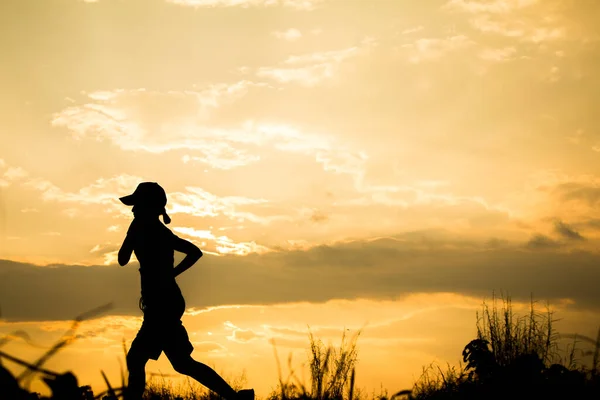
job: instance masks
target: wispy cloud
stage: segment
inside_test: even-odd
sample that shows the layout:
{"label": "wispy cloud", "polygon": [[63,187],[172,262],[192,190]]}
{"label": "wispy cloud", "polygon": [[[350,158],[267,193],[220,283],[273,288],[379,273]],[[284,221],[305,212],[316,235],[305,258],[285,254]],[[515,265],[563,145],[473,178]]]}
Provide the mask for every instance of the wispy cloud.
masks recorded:
{"label": "wispy cloud", "polygon": [[[282,215],[260,215],[244,210],[244,206],[257,205],[263,205],[265,213],[268,213],[268,200],[264,199],[251,198],[240,196],[228,196],[220,197],[208,192],[202,188],[189,186],[185,188],[186,192],[173,192],[169,194],[169,202],[168,209],[171,214],[181,213],[198,217],[213,217],[224,216],[241,224],[246,221],[265,225],[277,220],[285,220],[291,217]],[[199,233],[194,234],[196,237]]]}
{"label": "wispy cloud", "polygon": [[6,179],[10,181],[14,181],[28,176],[28,174],[23,168],[19,167],[10,167],[4,172],[3,177]]}
{"label": "wispy cloud", "polygon": [[226,337],[229,340],[244,343],[248,342],[252,340],[257,339],[265,335],[264,334],[256,332],[250,329],[243,329],[238,327],[231,322],[227,320],[224,324],[226,330],[231,331],[231,335]]}
{"label": "wispy cloud", "polygon": [[291,28],[285,31],[276,31],[272,32],[272,35],[279,39],[281,39],[289,41],[295,41],[301,38],[303,34],[297,29]]}
{"label": "wispy cloud", "polygon": [[110,205],[118,204],[118,198],[128,193],[140,183],[144,180],[138,177],[124,174],[109,178],[101,178],[75,192],[71,192],[65,191],[51,182],[45,179],[37,178],[32,179],[24,183],[24,186],[40,191],[43,200],[48,201],[54,201],[68,203],[75,203],[85,205],[95,204]]}
{"label": "wispy cloud", "polygon": [[10,166],[2,159],[0,159],[0,187],[7,187],[14,183],[21,180],[25,178],[29,175],[27,171],[20,167],[16,166]]}
{"label": "wispy cloud", "polygon": [[[90,253],[95,254],[101,255],[104,261],[103,264],[106,265],[116,265],[118,258],[118,251],[120,246],[110,243],[105,243],[103,244],[98,244],[93,247],[90,251]],[[135,254],[132,254],[132,259],[135,260]]]}
{"label": "wispy cloud", "polygon": [[476,29],[484,33],[491,33],[509,37],[518,38],[523,41],[538,43],[552,41],[563,38],[565,34],[565,28],[558,26],[545,26],[521,20],[514,20],[506,17],[498,18],[488,15],[479,15],[470,20],[472,26]]}
{"label": "wispy cloud", "polygon": [[511,60],[516,52],[517,51],[515,47],[509,46],[510,47],[498,48],[491,48],[485,49],[480,52],[480,58],[487,61],[498,62],[502,62],[506,61]]}
{"label": "wispy cloud", "polygon": [[366,39],[358,46],[353,46],[348,48],[323,52],[318,52],[291,56],[278,65],[259,68],[255,74],[259,77],[272,79],[281,83],[297,83],[302,85],[311,87],[319,84],[326,80],[333,78],[337,74],[342,63],[365,52],[365,51],[376,42],[370,39]]}
{"label": "wispy cloud", "polygon": [[[560,24],[561,19],[551,7],[546,7],[548,2],[543,2],[539,0],[501,0],[483,1],[449,0],[441,9],[452,12],[466,13],[470,15],[469,21],[472,27],[481,32],[489,34],[495,34],[510,38],[514,38],[523,42],[542,43],[553,41],[564,38],[566,31],[565,27]],[[544,18],[539,18],[539,15],[544,15]]]}
{"label": "wispy cloud", "polygon": [[[184,149],[187,153],[181,159],[184,164],[201,163],[216,169],[228,170],[259,162],[262,154],[267,154],[267,149],[306,155],[322,165],[326,172],[357,174],[363,169],[366,155],[352,151],[331,136],[321,132],[316,133],[306,132],[292,125],[271,123],[248,120],[238,123],[237,127],[220,127],[202,120],[208,110],[216,108],[224,103],[233,101],[243,95],[252,83],[243,81],[233,85],[213,85],[207,90],[197,93],[169,92],[165,93],[117,90],[94,92],[88,96],[96,102],[67,108],[54,116],[53,124],[68,128],[76,140],[91,139],[106,140],[126,151],[142,151],[157,153]],[[359,52],[358,47],[339,51],[292,56],[286,62],[292,65],[314,62],[338,63]],[[54,189],[47,182],[38,181],[30,183],[51,196]]]}
{"label": "wispy cloud", "polygon": [[567,224],[562,221],[558,220],[559,221],[555,221],[555,232],[565,239],[572,240],[584,240],[585,238],[571,226]]}
{"label": "wispy cloud", "polygon": [[154,131],[155,141],[147,145],[140,143],[140,138],[147,135],[155,122],[170,123],[162,129],[169,130],[173,121],[189,119],[207,121],[212,112],[226,104],[230,104],[246,95],[251,87],[263,87],[267,84],[245,81],[240,81],[232,84],[213,84],[201,91],[151,91],[144,89],[99,91],[88,94],[88,98],[95,102],[76,106],[72,106],[54,114],[51,123],[55,126],[68,128],[75,139],[92,136],[99,140],[110,139],[124,149],[133,150],[140,148],[152,152],[162,152],[167,144],[160,141],[160,136]]}
{"label": "wispy cloud", "polygon": [[557,248],[561,246],[560,242],[545,235],[541,234],[536,234],[526,243],[526,247],[530,249],[538,250],[549,249],[553,249]]}
{"label": "wispy cloud", "polygon": [[421,38],[412,43],[403,45],[402,47],[409,50],[409,62],[417,64],[426,61],[430,61],[438,59],[451,52],[457,51],[469,47],[475,43],[465,35],[457,35],[445,38]]}
{"label": "wispy cloud", "polygon": [[216,248],[219,253],[224,254],[232,254],[244,256],[253,253],[263,254],[272,251],[268,247],[257,244],[255,241],[247,242],[235,242],[230,239],[226,237],[222,237],[217,240],[217,244]]}
{"label": "wispy cloud", "polygon": [[424,26],[420,25],[419,26],[408,28],[401,31],[401,34],[404,35],[420,32],[420,31],[424,30]]}
{"label": "wispy cloud", "polygon": [[235,134],[207,125],[212,113],[220,107],[234,102],[245,96],[251,87],[265,87],[267,84],[242,81],[231,84],[214,84],[201,91],[169,91],[165,92],[149,91],[144,89],[100,91],[91,93],[87,96],[94,102],[69,107],[55,114],[52,120],[52,125],[68,128],[74,139],[92,138],[101,141],[108,140],[123,150],[159,153],[174,150],[192,150],[201,155],[188,155],[183,161],[198,161],[218,169],[230,169],[257,161],[258,157],[247,154],[246,150],[232,147],[230,137],[242,137],[243,133]]}
{"label": "wispy cloud", "polygon": [[310,11],[314,9],[325,0],[167,0],[168,2],[184,6],[197,7],[266,7],[281,6],[301,10]]}
{"label": "wispy cloud", "polygon": [[182,161],[186,164],[201,163],[216,169],[228,170],[240,167],[260,161],[260,156],[255,154],[250,154],[248,150],[235,147],[226,142],[221,142],[213,141],[212,144],[198,150],[203,154],[201,156],[185,155],[182,157]]}
{"label": "wispy cloud", "polygon": [[206,246],[214,247],[218,254],[224,254],[247,255],[251,253],[263,254],[272,251],[272,250],[265,246],[258,244],[254,241],[246,242],[237,242],[226,236],[222,235],[217,236],[212,233],[211,230],[199,230],[189,227],[174,227],[173,231],[200,241],[199,245],[203,247]]}
{"label": "wispy cloud", "polygon": [[[168,200],[167,209],[170,214],[182,213],[193,217],[218,217],[223,216],[238,223],[247,222],[265,225],[275,221],[290,220],[292,216],[279,214],[269,215],[268,200],[241,196],[228,196],[220,197],[201,188],[190,186],[183,191],[173,191],[168,193]],[[24,183],[25,187],[40,191],[43,200],[74,204],[83,206],[102,205],[106,211],[119,215],[129,215],[129,209],[123,208],[118,198],[130,193],[139,183],[144,181],[144,178],[123,174],[108,178],[100,178],[91,184],[73,192],[66,191],[47,180],[38,178],[32,179]],[[261,206],[266,215],[261,215],[245,210],[244,206],[257,206]],[[80,210],[72,207],[63,211],[73,217],[79,214]],[[235,247],[235,243],[231,243],[228,238],[222,237],[222,247]],[[107,229],[113,233],[118,230],[119,226],[112,226]],[[198,231],[191,235],[198,237]],[[205,237],[215,239],[214,235]],[[182,232],[189,234],[188,230]]]}
{"label": "wispy cloud", "polygon": [[487,0],[483,1],[475,0],[449,0],[442,8],[449,10],[454,10],[472,13],[497,13],[501,14],[508,13],[515,10],[528,7],[538,3],[540,0]]}

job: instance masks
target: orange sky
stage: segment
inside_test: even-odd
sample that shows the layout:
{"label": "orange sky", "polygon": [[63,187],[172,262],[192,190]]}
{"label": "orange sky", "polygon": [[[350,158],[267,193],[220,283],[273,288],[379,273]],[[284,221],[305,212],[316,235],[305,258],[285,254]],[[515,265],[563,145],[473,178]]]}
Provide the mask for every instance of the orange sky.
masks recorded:
{"label": "orange sky", "polygon": [[[560,307],[565,330],[593,335],[600,324],[598,298],[600,218],[600,133],[597,121],[600,5],[593,1],[539,0],[94,0],[10,0],[0,3],[0,206],[0,333],[23,329],[42,344],[48,346],[76,315],[112,300],[112,313],[81,327],[98,333],[76,343],[50,362],[50,367],[75,370],[85,382],[101,387],[100,368],[117,379],[121,339],[132,340],[139,325],[137,266],[117,267],[115,257],[133,215],[117,198],[132,192],[140,181],[157,181],[167,190],[172,232],[201,246],[207,256],[178,279],[190,309],[185,321],[196,345],[195,357],[232,376],[247,370],[248,383],[264,396],[277,380],[271,339],[275,338],[283,358],[292,351],[300,364],[308,348],[307,324],[326,339],[338,341],[344,328],[365,329],[359,340],[359,385],[377,391],[381,383],[390,390],[405,389],[431,360],[458,362],[462,348],[475,333],[475,309],[495,291],[505,290],[525,302],[530,294]],[[31,360],[42,351],[16,340],[4,348]],[[148,369],[170,370],[162,358]]]}

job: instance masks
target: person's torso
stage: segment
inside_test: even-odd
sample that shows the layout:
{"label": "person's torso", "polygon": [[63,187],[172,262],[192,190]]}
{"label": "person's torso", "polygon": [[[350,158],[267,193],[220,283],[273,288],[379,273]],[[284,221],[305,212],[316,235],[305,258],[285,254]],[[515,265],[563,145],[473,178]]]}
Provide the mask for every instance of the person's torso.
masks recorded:
{"label": "person's torso", "polygon": [[180,293],[173,274],[174,260],[174,255],[173,242],[174,236],[170,230],[158,221],[136,221],[134,228],[134,253],[140,265],[140,271],[142,292],[142,296],[149,299],[150,297],[176,295]]}

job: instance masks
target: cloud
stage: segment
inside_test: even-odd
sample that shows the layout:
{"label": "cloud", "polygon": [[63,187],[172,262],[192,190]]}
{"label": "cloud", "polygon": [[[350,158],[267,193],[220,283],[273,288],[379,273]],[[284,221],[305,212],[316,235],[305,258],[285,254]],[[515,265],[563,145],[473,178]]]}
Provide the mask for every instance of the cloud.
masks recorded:
{"label": "cloud", "polygon": [[563,38],[566,30],[562,27],[542,26],[536,26],[531,23],[520,20],[496,19],[488,15],[482,15],[472,18],[470,21],[472,26],[476,29],[484,33],[493,33],[508,37],[514,37],[527,42],[539,43],[557,40]]}
{"label": "cloud", "polygon": [[[142,88],[138,89],[116,89],[105,91],[98,91],[87,94],[88,98],[95,102],[82,105],[71,106],[53,115],[52,124],[56,126],[65,126],[71,130],[75,138],[81,138],[89,134],[89,130],[93,128],[100,131],[96,121],[103,121],[110,120],[116,129],[120,129],[119,133],[127,135],[120,140],[124,147],[139,134],[147,130],[147,125],[151,125],[152,120],[168,118],[173,119],[183,118],[189,113],[200,119],[205,120],[209,119],[212,113],[219,108],[235,102],[246,95],[252,87],[265,87],[265,84],[244,80],[233,83],[220,83],[208,85],[204,90],[166,91],[155,91]],[[142,116],[150,120],[148,124],[132,124],[126,122],[133,116]],[[99,139],[104,139],[100,134]]]}
{"label": "cloud", "polygon": [[423,38],[417,39],[414,43],[402,45],[402,47],[410,51],[409,58],[409,62],[416,64],[426,61],[430,61],[438,59],[451,52],[457,51],[469,47],[475,43],[465,35],[457,35],[445,38]]}
{"label": "cloud", "polygon": [[600,230],[600,218],[591,218],[579,224],[593,229],[595,229]]}
{"label": "cloud", "polygon": [[[489,34],[495,34],[510,38],[514,38],[520,41],[538,44],[555,41],[564,38],[567,32],[564,15],[557,11],[561,7],[555,7],[557,3],[550,1],[528,0],[503,0],[481,1],[450,0],[441,8],[446,11],[470,14],[469,21],[472,27],[481,32]],[[545,18],[539,18],[541,14]]]}
{"label": "cloud", "polygon": [[226,347],[218,343],[209,341],[198,341],[200,342],[193,341],[194,351],[197,352],[219,352],[227,349],[226,348]]}
{"label": "cloud", "polygon": [[478,0],[450,0],[441,8],[448,10],[458,11],[472,13],[495,13],[504,14],[509,13],[515,10],[525,8],[537,4],[540,0],[486,0],[482,1]]}
{"label": "cloud", "polygon": [[289,57],[279,65],[259,68],[255,74],[259,77],[272,79],[281,83],[297,83],[304,86],[313,87],[327,80],[334,78],[345,61],[363,54],[369,47],[374,45],[374,41],[369,39],[364,39],[359,46],[354,46],[344,49],[298,55]]}
{"label": "cloud", "polygon": [[329,218],[330,217],[326,214],[318,210],[316,210],[311,214],[310,219],[312,222],[319,223],[326,222]]}
{"label": "cloud", "polygon": [[250,329],[242,329],[236,326],[232,323],[230,321],[226,321],[224,324],[226,330],[231,331],[231,335],[226,337],[227,339],[233,341],[242,343],[246,343],[264,336],[263,334],[257,333]]}
{"label": "cloud", "polygon": [[569,182],[558,184],[552,191],[563,201],[568,202],[580,202],[592,207],[596,207],[600,201],[600,184],[597,183]]}
{"label": "cloud", "polygon": [[[270,202],[263,198],[253,198],[241,196],[219,196],[196,186],[186,186],[183,191],[169,191],[167,209],[169,214],[184,214],[188,216],[205,218],[216,217],[224,217],[237,223],[249,222],[262,225],[267,225],[277,221],[291,221],[294,215],[274,213]],[[122,205],[119,198],[132,192],[139,183],[149,180],[130,175],[123,174],[108,178],[100,178],[91,184],[73,192],[66,191],[58,187],[48,180],[37,178],[32,179],[24,183],[25,187],[39,191],[43,200],[85,206],[102,205],[105,211],[118,215],[130,216],[130,210]],[[222,253],[245,254],[250,251],[267,251],[267,248],[252,242],[241,242],[237,243],[225,236],[197,236],[201,233],[211,231],[197,231],[192,228],[179,227],[179,232],[196,237],[215,240]],[[70,207],[62,211],[70,217],[77,217],[82,211],[75,207]],[[244,208],[252,205],[259,213],[249,211]],[[118,230],[119,226],[110,226],[109,231],[114,232]]]}
{"label": "cloud", "polygon": [[28,174],[25,170],[20,167],[10,167],[4,172],[3,177],[8,180],[13,181],[18,180],[24,178],[28,176]]}
{"label": "cloud", "polygon": [[516,52],[516,48],[511,46],[507,46],[509,47],[491,49],[491,48],[482,50],[480,53],[480,58],[487,61],[500,62],[511,60]]}
{"label": "cloud", "polygon": [[276,31],[271,33],[277,38],[289,41],[294,41],[299,39],[302,37],[302,33],[298,30],[293,28],[289,28],[288,30],[284,31]]}
{"label": "cloud", "polygon": [[[47,180],[39,178],[33,178],[24,183],[24,186],[41,192],[42,199],[45,201],[52,201],[68,203],[75,203],[85,205],[106,205],[113,210],[115,205],[120,205],[118,198],[130,193],[143,179],[138,177],[124,174],[108,178],[99,178],[93,183],[80,189],[76,192],[68,192],[63,190]],[[78,212],[73,209],[65,210],[66,213]]]}
{"label": "cloud", "polygon": [[555,232],[565,239],[572,240],[586,240],[580,233],[575,230],[570,226],[559,220],[555,222]]}
{"label": "cloud", "polygon": [[243,206],[254,205],[264,205],[268,203],[268,200],[260,198],[252,198],[241,196],[226,196],[220,197],[201,188],[192,186],[187,186],[184,192],[172,192],[168,195],[169,201],[168,211],[172,214],[181,213],[198,217],[214,217],[222,215],[232,220],[239,222],[249,221],[257,223],[268,224],[271,220],[283,218],[283,216],[260,217],[252,213],[240,210]]}
{"label": "cloud", "polygon": [[4,187],[8,187],[14,183],[22,180],[28,176],[28,172],[22,168],[8,165],[3,159],[0,159],[0,188]]}
{"label": "cloud", "polygon": [[70,218],[74,218],[80,215],[81,213],[81,211],[79,209],[75,208],[69,208],[62,210],[62,212],[65,215]]}
{"label": "cloud", "polygon": [[172,229],[176,232],[192,238],[196,241],[199,239],[203,241],[200,244],[201,247],[207,246],[207,242],[212,242],[217,250],[218,254],[224,254],[247,255],[251,253],[263,254],[272,251],[272,250],[265,246],[260,245],[253,241],[249,242],[236,242],[224,235],[216,236],[209,230],[197,230],[193,228],[185,227],[175,227]]}
{"label": "cloud", "polygon": [[[556,169],[547,169],[533,175],[528,180],[527,189],[523,191],[522,197],[519,201],[521,212],[525,212],[532,216],[543,219],[547,222],[552,222],[558,219],[567,218],[575,223],[600,217],[598,206],[600,202],[600,181],[595,175],[587,174],[568,174]],[[584,229],[588,227],[581,225],[576,227]]]}
{"label": "cloud", "polygon": [[260,156],[253,154],[249,154],[249,151],[244,149],[236,148],[225,142],[215,142],[200,151],[204,154],[201,156],[195,156],[185,155],[181,158],[184,164],[193,163],[199,163],[208,165],[216,169],[229,170],[251,164],[260,161]]}
{"label": "cloud", "polygon": [[576,144],[580,144],[582,140],[586,135],[583,129],[576,129],[573,133],[566,135],[566,138],[572,143]]}
{"label": "cloud", "polygon": [[[539,236],[530,242],[529,248],[518,242],[510,242],[502,246],[492,246],[489,241],[475,241],[449,233],[424,231],[367,241],[354,241],[328,246],[317,246],[305,251],[282,251],[244,256],[227,255],[219,257],[207,255],[194,267],[178,278],[188,307],[196,309],[226,305],[247,304],[252,305],[297,302],[321,302],[333,299],[393,299],[416,293],[450,292],[476,296],[487,296],[494,290],[506,290],[516,299],[527,299],[532,292],[536,297],[550,300],[571,299],[580,307],[600,307],[596,282],[600,279],[600,270],[596,267],[600,259],[598,253],[562,251],[551,238]],[[0,260],[0,302],[6,320],[52,320],[69,319],[88,309],[112,301],[115,305],[115,315],[138,315],[139,280],[137,267],[59,265],[39,266]]]}
{"label": "cloud", "polygon": [[[310,156],[317,162],[322,164],[325,170],[339,173],[356,167],[350,164],[362,163],[365,154],[353,152],[325,132],[305,132],[296,126],[277,123],[245,120],[236,123],[229,120],[226,127],[204,119],[210,118],[210,110],[237,99],[245,93],[249,87],[266,85],[242,81],[232,85],[212,85],[200,93],[131,91],[120,90],[98,91],[87,96],[95,102],[77,106],[71,106],[54,115],[53,125],[67,127],[76,140],[91,139],[110,142],[124,151],[159,153],[178,150],[187,152],[181,159],[184,164],[203,163],[214,169],[229,170],[260,162],[263,154],[268,155],[271,149]],[[287,61],[291,65],[314,62],[337,63],[349,56],[350,52],[319,53],[290,57]],[[42,186],[44,182],[38,182],[36,186]]]}
{"label": "cloud", "polygon": [[[559,0],[502,0],[480,1],[450,0],[441,8],[446,11],[466,14],[469,24],[477,31],[492,36],[502,37],[518,43],[519,52],[531,50],[531,46],[521,46],[532,44],[537,45],[535,51],[530,53],[529,59],[538,56],[542,53],[559,57],[564,56],[563,50],[550,45],[556,44],[568,39],[586,43],[596,37],[593,25],[589,23],[595,18],[593,7],[577,7],[567,2]],[[582,18],[581,10],[588,15]]]}
{"label": "cloud", "polygon": [[402,31],[401,32],[402,35],[410,34],[422,31],[425,28],[421,25],[414,27],[405,29]]}
{"label": "cloud", "polygon": [[298,10],[311,11],[317,8],[318,5],[325,0],[167,0],[168,2],[179,5],[194,7],[241,7],[245,8],[252,7],[266,7],[279,6],[292,8]]}
{"label": "cloud", "polygon": [[233,148],[227,139],[227,132],[204,125],[217,109],[235,102],[246,95],[251,88],[264,87],[268,85],[244,80],[230,84],[213,84],[200,91],[152,91],[144,89],[125,90],[119,89],[89,93],[88,98],[93,102],[68,107],[53,115],[52,125],[56,127],[66,127],[71,133],[73,138],[79,140],[86,138],[102,141],[107,140],[125,151],[144,151],[154,153],[161,153],[172,150],[193,150],[203,155],[196,158],[216,168],[228,169],[257,159],[247,156],[245,151]]}
{"label": "cloud", "polygon": [[[118,257],[118,251],[121,245],[117,245],[110,243],[106,243],[101,245],[99,244],[95,245],[90,251],[90,253],[94,253],[102,255],[104,261],[104,265],[113,265],[117,263]],[[132,255],[132,258],[135,259],[135,255]]]}
{"label": "cloud", "polygon": [[272,251],[267,247],[260,245],[253,241],[249,242],[235,242],[226,236],[222,236],[217,239],[217,244],[216,248],[219,253],[224,254],[233,254],[243,256],[253,253],[261,254],[266,253]]}
{"label": "cloud", "polygon": [[541,234],[536,234],[527,242],[526,247],[533,249],[553,249],[561,246],[561,243],[545,235]]}

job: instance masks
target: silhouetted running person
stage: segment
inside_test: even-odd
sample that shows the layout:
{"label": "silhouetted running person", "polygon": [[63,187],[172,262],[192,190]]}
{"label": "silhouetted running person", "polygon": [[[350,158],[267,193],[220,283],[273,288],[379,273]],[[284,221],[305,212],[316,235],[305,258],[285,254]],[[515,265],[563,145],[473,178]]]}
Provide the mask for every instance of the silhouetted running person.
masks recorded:
{"label": "silhouetted running person", "polygon": [[[203,256],[201,250],[192,243],[176,236],[157,218],[162,214],[165,224],[170,224],[170,219],[165,210],[167,200],[165,190],[155,182],[140,183],[133,194],[119,198],[126,205],[133,206],[134,217],[118,255],[119,264],[123,266],[127,264],[133,251],[140,264],[141,286],[140,306],[144,315],[143,323],[126,356],[129,380],[125,399],[130,400],[141,400],[145,389],[145,366],[149,359],[157,360],[163,350],[176,371],[193,378],[227,400],[254,400],[254,389],[236,391],[210,367],[194,360],[191,356],[193,349],[186,330],[181,321],[185,308],[185,300],[174,278],[192,266]],[[174,250],[185,253],[185,258],[174,268]]]}

